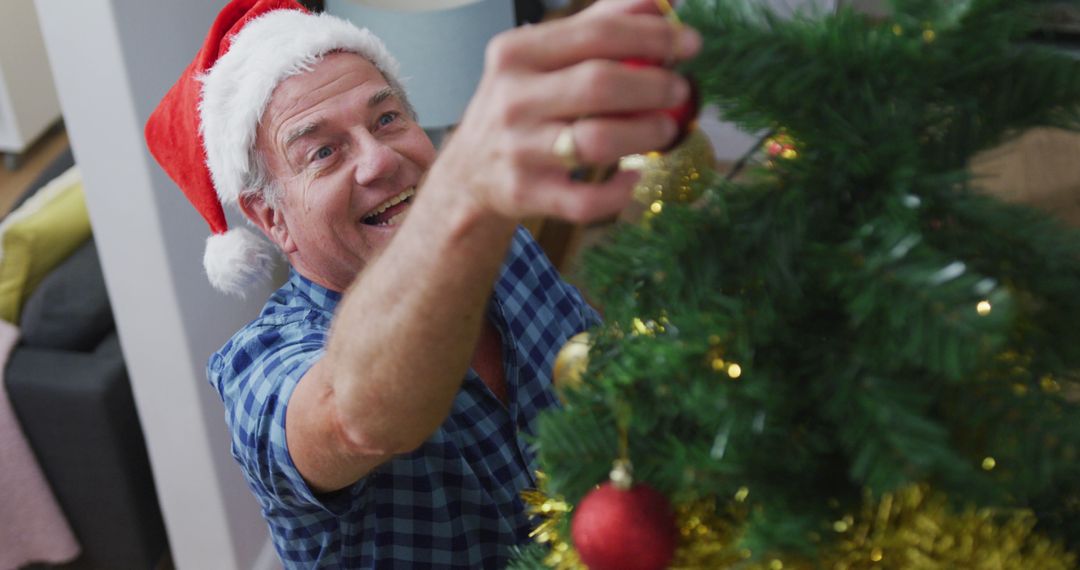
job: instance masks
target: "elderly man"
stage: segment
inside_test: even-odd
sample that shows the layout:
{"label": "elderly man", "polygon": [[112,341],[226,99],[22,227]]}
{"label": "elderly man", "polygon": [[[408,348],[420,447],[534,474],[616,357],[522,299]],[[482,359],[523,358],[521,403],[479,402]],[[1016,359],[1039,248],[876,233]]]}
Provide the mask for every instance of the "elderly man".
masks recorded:
{"label": "elderly man", "polygon": [[232,202],[290,262],[291,275],[256,318],[210,358],[209,378],[222,397],[233,436],[233,451],[267,518],[277,551],[288,568],[501,568],[531,528],[518,493],[533,484],[533,455],[525,441],[541,409],[556,404],[549,378],[551,362],[565,340],[598,320],[574,289],[562,282],[518,221],[533,215],[585,221],[608,217],[627,204],[634,175],[623,172],[596,184],[572,180],[567,170],[582,164],[609,164],[626,154],[668,146],[678,127],[659,110],[682,104],[690,93],[686,81],[665,68],[620,65],[625,57],[673,62],[699,50],[699,36],[659,18],[651,0],[610,0],[563,21],[514,30],[496,38],[488,49],[485,75],[455,135],[439,156],[417,123],[396,75],[396,63],[374,35],[327,15],[309,14],[289,0],[235,0],[224,8],[200,53],[149,120],[146,136],[153,154],[212,225],[205,262],[210,279],[219,289],[240,292],[270,259],[253,236],[227,226],[221,207]]}

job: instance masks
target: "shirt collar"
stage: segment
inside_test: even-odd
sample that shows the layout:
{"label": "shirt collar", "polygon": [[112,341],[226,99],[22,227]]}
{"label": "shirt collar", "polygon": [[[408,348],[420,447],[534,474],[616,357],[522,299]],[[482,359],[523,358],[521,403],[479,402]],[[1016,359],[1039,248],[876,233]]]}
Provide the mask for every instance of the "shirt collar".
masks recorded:
{"label": "shirt collar", "polygon": [[342,297],[342,293],[327,288],[314,282],[300,274],[294,268],[290,267],[290,273],[288,283],[295,293],[306,298],[312,305],[329,312],[333,312]]}

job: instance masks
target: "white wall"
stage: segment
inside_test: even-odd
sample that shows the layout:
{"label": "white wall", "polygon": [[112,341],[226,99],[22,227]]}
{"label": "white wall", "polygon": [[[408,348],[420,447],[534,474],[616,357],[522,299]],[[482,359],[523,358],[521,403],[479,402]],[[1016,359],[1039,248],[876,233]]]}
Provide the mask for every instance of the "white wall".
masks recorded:
{"label": "white wall", "polygon": [[58,119],[60,113],[52,77],[49,72],[36,13],[32,4],[24,1],[10,1],[2,3],[0,21],[0,151],[21,153]]}
{"label": "white wall", "polygon": [[149,113],[193,57],[223,0],[36,0],[36,4],[73,149],[84,174],[88,206],[148,448],[174,559],[180,570],[245,570],[261,565],[274,566],[265,551],[269,536],[256,505],[229,453],[222,405],[205,378],[207,356],[256,313],[266,294],[258,291],[246,303],[215,294],[206,282],[201,265],[203,242],[209,231],[203,221],[152,159],[143,143],[142,130]]}

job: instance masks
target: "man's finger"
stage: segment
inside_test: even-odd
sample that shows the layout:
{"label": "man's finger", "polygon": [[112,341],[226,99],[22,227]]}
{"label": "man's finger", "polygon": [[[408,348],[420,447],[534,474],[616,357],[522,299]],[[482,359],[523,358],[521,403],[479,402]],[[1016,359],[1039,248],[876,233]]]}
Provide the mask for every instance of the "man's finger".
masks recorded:
{"label": "man's finger", "polygon": [[685,60],[697,53],[701,45],[701,36],[694,30],[686,26],[677,26],[656,15],[618,14],[610,16],[586,18],[580,17],[517,29],[499,36],[488,47],[488,64],[503,69],[526,69],[546,71],[560,69],[591,59],[606,59],[619,60],[633,58],[661,62]]}
{"label": "man's finger", "polygon": [[554,173],[545,181],[541,182],[535,197],[537,202],[532,206],[541,214],[577,223],[589,223],[609,218],[617,214],[627,206],[632,198],[633,183],[639,178],[638,173],[619,171],[605,181],[593,183],[573,182],[560,173]]}
{"label": "man's finger", "polygon": [[591,60],[562,70],[525,79],[515,86],[520,117],[544,121],[552,119],[573,120],[583,116],[642,113],[675,107],[684,103],[690,94],[689,81],[673,72],[659,67],[632,68],[619,63],[605,60]]}
{"label": "man's finger", "polygon": [[[572,157],[562,157],[552,150],[550,161],[566,169],[568,158],[582,165],[602,167],[617,163],[621,157],[665,148],[672,143],[678,132],[678,127],[671,118],[660,113],[651,113],[635,117],[619,118],[600,117],[581,119],[565,125],[553,124],[545,140],[552,140],[552,148],[556,149],[554,142],[558,136],[573,136],[566,146],[574,150]],[[566,127],[570,129],[569,134],[565,134]]]}

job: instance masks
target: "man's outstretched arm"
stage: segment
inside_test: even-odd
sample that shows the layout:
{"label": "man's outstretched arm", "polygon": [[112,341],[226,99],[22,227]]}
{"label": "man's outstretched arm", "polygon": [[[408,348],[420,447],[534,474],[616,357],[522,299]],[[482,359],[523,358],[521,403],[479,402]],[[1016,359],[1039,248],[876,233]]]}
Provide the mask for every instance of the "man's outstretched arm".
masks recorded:
{"label": "man's outstretched arm", "polygon": [[518,221],[529,216],[552,216],[581,223],[610,216],[627,205],[635,174],[621,173],[597,185],[573,182],[551,146],[571,122],[579,160],[590,164],[611,164],[624,155],[665,147],[676,137],[677,125],[656,110],[682,104],[690,91],[684,79],[662,68],[630,68],[617,60],[634,57],[666,62],[691,56],[700,44],[695,33],[673,27],[655,15],[652,0],[611,0],[566,20],[513,30],[494,39],[488,50],[485,74],[457,132],[432,167],[396,237],[351,285],[338,307],[325,356],[304,375],[288,403],[285,435],[294,464],[316,492],[347,487],[390,457],[417,449],[445,420],[472,356],[494,281]]}

